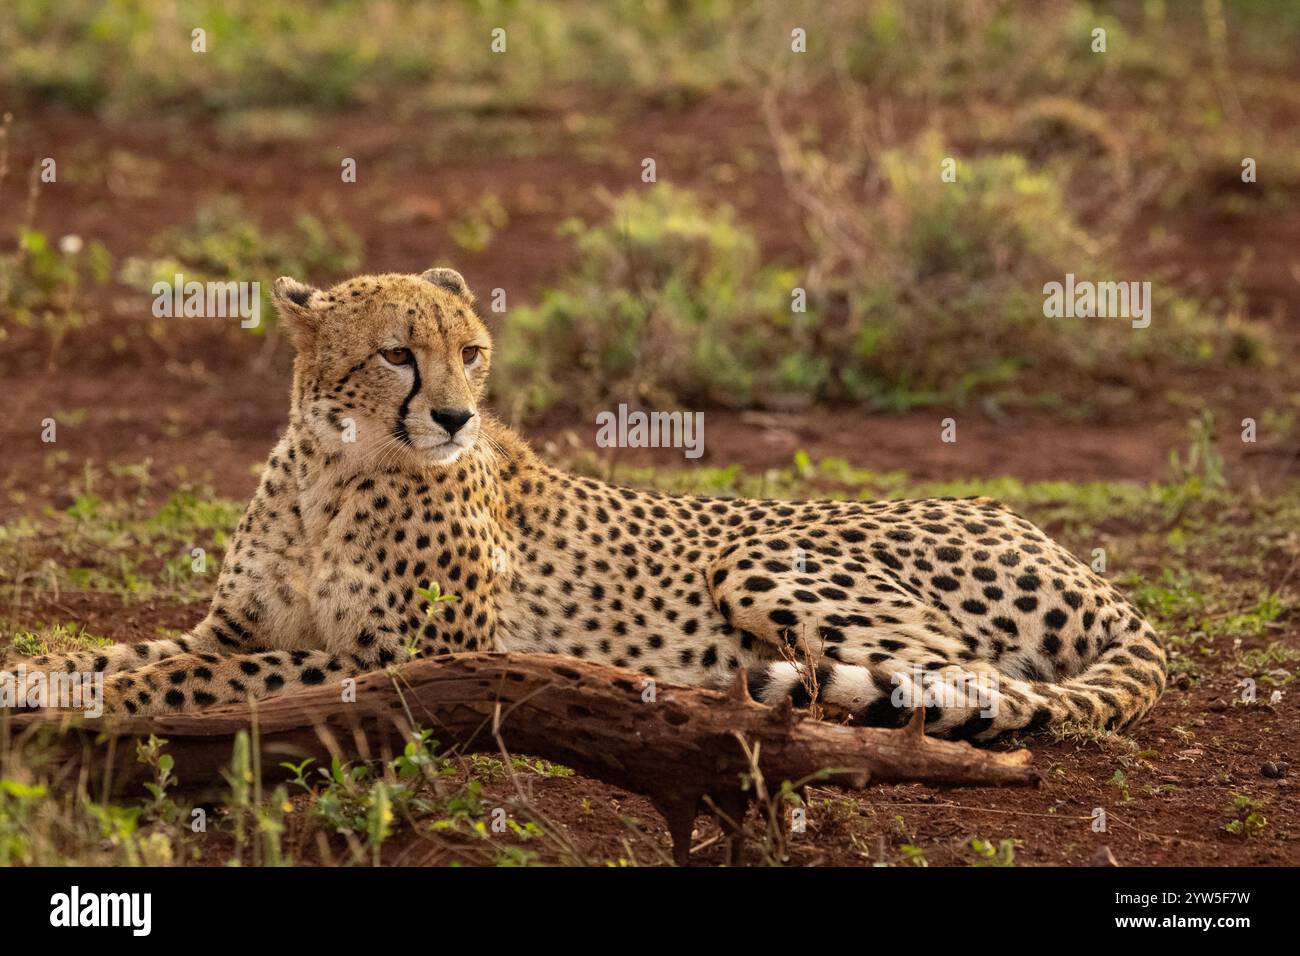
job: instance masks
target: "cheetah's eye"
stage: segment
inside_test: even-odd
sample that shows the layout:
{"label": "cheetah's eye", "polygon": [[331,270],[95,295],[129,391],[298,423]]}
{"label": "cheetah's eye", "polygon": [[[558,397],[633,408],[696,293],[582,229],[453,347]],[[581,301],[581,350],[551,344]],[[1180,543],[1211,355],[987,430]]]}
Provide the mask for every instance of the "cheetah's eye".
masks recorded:
{"label": "cheetah's eye", "polygon": [[389,363],[396,366],[402,366],[411,364],[413,360],[412,352],[407,348],[401,347],[396,348],[382,349],[380,352],[381,356]]}
{"label": "cheetah's eye", "polygon": [[474,365],[478,360],[482,351],[482,347],[478,346],[467,346],[462,349],[462,360],[464,365],[468,367]]}

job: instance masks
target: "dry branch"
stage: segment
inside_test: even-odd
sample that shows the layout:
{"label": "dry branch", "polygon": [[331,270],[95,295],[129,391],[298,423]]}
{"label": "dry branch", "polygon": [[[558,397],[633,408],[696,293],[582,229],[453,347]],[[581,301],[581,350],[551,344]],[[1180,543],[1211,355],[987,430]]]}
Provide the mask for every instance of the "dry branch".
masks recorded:
{"label": "dry branch", "polygon": [[[1028,751],[994,752],[923,736],[920,713],[909,727],[897,730],[851,727],[805,719],[787,704],[771,708],[754,702],[746,692],[743,672],[730,693],[662,684],[647,694],[647,678],[638,672],[554,655],[469,653],[422,660],[357,679],[355,702],[342,702],[339,685],[326,685],[277,696],[250,706],[229,706],[170,716],[89,720],[63,717],[66,731],[53,742],[67,765],[122,784],[142,776],[131,741],[154,734],[166,739],[185,786],[218,785],[230,759],[233,734],[256,726],[262,766],[268,778],[281,775],[280,762],[337,754],[346,759],[378,759],[400,751],[414,724],[431,730],[441,746],[466,753],[508,749],[552,760],[651,799],[667,820],[677,861],[685,863],[692,826],[704,800],[742,812],[748,797],[740,783],[751,767],[741,740],[758,756],[759,769],[767,781],[800,781],[829,770],[823,781],[861,789],[870,783],[917,782],[939,785],[1031,785],[1039,781]],[[11,718],[10,733],[22,739],[42,735],[57,718],[31,713]]]}

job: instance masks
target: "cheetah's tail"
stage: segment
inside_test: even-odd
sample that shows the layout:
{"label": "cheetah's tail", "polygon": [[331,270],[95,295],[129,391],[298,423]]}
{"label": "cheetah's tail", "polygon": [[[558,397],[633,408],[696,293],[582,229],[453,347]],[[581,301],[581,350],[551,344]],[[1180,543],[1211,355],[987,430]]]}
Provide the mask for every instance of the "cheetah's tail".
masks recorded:
{"label": "cheetah's tail", "polygon": [[1164,647],[1156,631],[1134,610],[1112,619],[1107,647],[1078,676],[1058,682],[1032,681],[1005,674],[988,664],[978,663],[923,670],[904,660],[889,660],[865,666],[826,661],[814,666],[786,661],[771,662],[752,669],[748,677],[749,693],[757,700],[771,704],[789,696],[797,707],[815,702],[851,715],[857,724],[890,727],[905,725],[916,705],[926,708],[926,732],[937,736],[987,741],[1014,730],[1028,732],[1075,723],[1115,730],[1137,720],[1152,707],[1163,691],[1166,679]]}

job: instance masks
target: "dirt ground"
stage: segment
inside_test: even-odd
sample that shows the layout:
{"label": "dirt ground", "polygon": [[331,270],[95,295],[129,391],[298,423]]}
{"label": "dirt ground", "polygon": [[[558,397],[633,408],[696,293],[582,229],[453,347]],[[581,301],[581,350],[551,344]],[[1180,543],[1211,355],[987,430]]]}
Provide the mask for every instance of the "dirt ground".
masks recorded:
{"label": "dirt ground", "polygon": [[[320,212],[322,195],[362,235],[369,269],[417,271],[435,263],[454,263],[478,289],[504,285],[523,302],[558,275],[570,252],[554,231],[564,215],[600,213],[590,187],[626,188],[629,171],[652,141],[666,176],[707,193],[719,182],[774,256],[799,250],[804,241],[788,205],[766,201],[780,185],[770,163],[758,163],[737,181],[720,175],[740,148],[767,155],[760,125],[740,115],[745,106],[718,97],[683,112],[640,114],[576,158],[559,150],[583,133],[566,110],[533,117],[534,152],[518,158],[493,156],[481,147],[446,151],[431,165],[421,150],[435,139],[425,126],[372,115],[344,115],[314,135],[312,150],[290,142],[232,148],[214,127],[180,121],[111,126],[74,115],[42,117],[39,129],[15,131],[15,168],[53,150],[87,156],[167,157],[148,193],[92,176],[40,195],[35,222],[53,236],[101,237],[116,258],[139,252],[145,237],[188,220],[203,200],[234,192],[266,224],[297,211]],[[1300,697],[1289,693],[1278,706],[1232,707],[1234,677],[1209,668],[1195,686],[1172,687],[1152,715],[1126,737],[1099,742],[1029,740],[1045,782],[1038,790],[939,790],[918,786],[880,787],[853,798],[835,789],[814,789],[806,833],[789,839],[792,863],[856,865],[899,860],[915,845],[933,865],[972,863],[971,839],[1016,840],[1017,864],[1086,864],[1106,845],[1122,865],[1265,865],[1300,862],[1300,810],[1295,777],[1266,778],[1264,764],[1300,760]],[[112,285],[105,293],[100,321],[70,335],[55,349],[29,330],[16,329],[0,355],[6,414],[0,417],[0,521],[69,505],[68,477],[93,464],[99,496],[137,495],[160,501],[182,483],[206,486],[222,497],[244,499],[256,485],[255,473],[285,420],[289,355],[283,343],[244,343],[197,320],[172,324],[163,338],[121,333],[149,308],[143,293]],[[1045,413],[1016,413],[1006,422],[975,408],[884,414],[849,408],[789,413],[709,412],[705,465],[786,466],[798,450],[926,480],[1006,475],[1027,479],[1154,481],[1168,476],[1169,451],[1186,447],[1188,416],[1174,401],[1107,420],[1071,423]],[[1213,291],[1240,281],[1255,313],[1271,317],[1290,364],[1300,335],[1300,283],[1291,271],[1300,219],[1277,217],[1243,224],[1206,218],[1170,223],[1179,239],[1169,256],[1191,285]],[[669,843],[662,822],[646,801],[587,778],[533,776],[532,801],[593,863],[627,857],[629,838],[638,862],[656,862]],[[1235,421],[1279,397],[1268,379],[1242,384],[1211,373],[1199,382],[1168,383],[1169,390],[1214,398],[1221,411],[1218,446],[1237,481],[1267,490],[1300,475],[1300,448],[1235,442]],[[69,593],[0,612],[30,620],[76,620],[105,637],[134,642],[199,622],[206,606],[153,600],[124,605],[105,594]],[[455,247],[440,223],[446,212],[487,191],[499,194],[511,219],[486,251],[469,253]],[[543,420],[526,429],[538,447],[553,454],[593,453],[594,426]],[[1224,832],[1236,790],[1269,793],[1267,830],[1250,840]],[[61,431],[57,455],[39,440],[40,419],[74,409],[85,413]],[[427,847],[396,840],[388,849],[387,863],[430,863]],[[334,147],[359,159],[359,183],[340,190]],[[699,862],[722,862],[715,827],[701,821]],[[623,452],[617,463],[681,466],[657,452]],[[149,486],[108,467],[149,461]],[[960,423],[956,445],[939,441],[940,420],[951,413]],[[0,230],[9,231],[21,214],[18,203],[3,203]],[[1244,244],[1257,251],[1243,274],[1234,268]],[[1098,807],[1106,810],[1106,832],[1091,827]],[[1284,640],[1300,646],[1294,619]]]}

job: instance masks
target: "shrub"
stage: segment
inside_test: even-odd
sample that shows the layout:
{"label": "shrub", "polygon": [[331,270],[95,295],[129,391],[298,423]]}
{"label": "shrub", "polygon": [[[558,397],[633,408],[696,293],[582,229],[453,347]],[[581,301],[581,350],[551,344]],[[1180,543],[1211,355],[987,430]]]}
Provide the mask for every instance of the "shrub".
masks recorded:
{"label": "shrub", "polygon": [[[1197,302],[1174,293],[1147,270],[1123,266],[1075,221],[1058,181],[1013,152],[962,159],[954,182],[940,182],[941,163],[949,153],[936,139],[923,137],[916,145],[882,155],[882,195],[861,204],[856,233],[867,248],[855,256],[838,249],[828,253],[832,260],[857,262],[857,269],[837,274],[822,290],[823,298],[844,300],[843,314],[821,328],[821,353],[834,362],[828,392],[878,405],[900,407],[937,401],[958,403],[974,392],[1009,401],[1101,405],[1126,401],[1150,388],[1152,376],[1259,356],[1263,334],[1234,319],[1225,322]],[[1151,281],[1151,327],[1136,330],[1125,318],[1048,317],[1044,313],[1044,284],[1065,281],[1067,272],[1085,281]],[[824,256],[835,239],[817,236]],[[827,201],[849,202],[842,194]]]}
{"label": "shrub", "polygon": [[[0,314],[13,317],[17,327],[40,328],[50,336],[49,356],[51,361],[62,340],[71,332],[82,327],[94,318],[84,311],[86,305],[82,291],[86,284],[105,281],[111,268],[109,254],[101,242],[83,243],[79,237],[69,236],[56,244],[42,231],[22,226],[18,231],[16,250],[0,254]],[[0,325],[0,342],[8,338],[8,330]]]}
{"label": "shrub", "polygon": [[708,207],[688,192],[662,185],[609,200],[610,218],[596,226],[570,219],[560,231],[576,240],[577,265],[558,287],[545,293],[539,306],[513,311],[502,337],[498,389],[515,411],[537,411],[559,402],[569,407],[586,408],[624,401],[673,402],[742,406],[755,404],[771,389],[797,385],[801,391],[815,390],[818,371],[790,351],[796,316],[791,312],[791,288],[796,284],[794,271],[762,265],[755,237],[738,223],[730,206]]}
{"label": "shrub", "polygon": [[[1116,267],[1072,216],[1055,181],[1014,153],[963,160],[956,183],[939,182],[942,148],[934,141],[881,157],[882,194],[865,201],[840,192],[822,197],[821,207],[836,209],[838,230],[808,220],[817,258],[810,274],[826,276],[815,288],[799,271],[762,263],[754,237],[727,206],[709,207],[691,194],[664,185],[628,193],[610,203],[610,217],[598,225],[569,221],[562,231],[576,239],[577,261],[571,272],[535,306],[514,311],[502,336],[499,390],[515,416],[556,406],[586,410],[623,401],[661,407],[675,403],[747,407],[848,400],[890,408],[959,403],[973,394],[995,402],[1073,404],[1084,410],[1129,401],[1153,387],[1152,378],[1227,361],[1256,361],[1262,350],[1262,334],[1231,318],[1225,322],[1153,281],[1151,327],[1135,330],[1125,318],[1050,318],[1044,315],[1044,284],[1072,274],[1089,281],[1141,281],[1150,277]],[[793,312],[793,289],[809,284],[808,311]]]}

